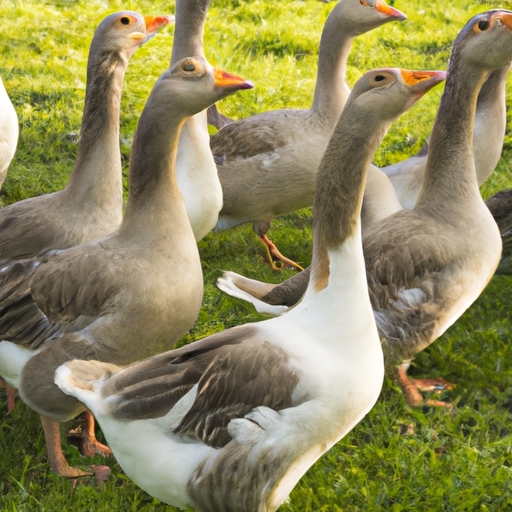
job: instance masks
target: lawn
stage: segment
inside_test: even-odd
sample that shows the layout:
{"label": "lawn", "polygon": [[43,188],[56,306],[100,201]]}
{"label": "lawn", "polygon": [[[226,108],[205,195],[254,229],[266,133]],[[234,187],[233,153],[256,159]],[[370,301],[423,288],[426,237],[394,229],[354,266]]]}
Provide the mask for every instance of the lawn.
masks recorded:
{"label": "lawn", "polygon": [[[359,425],[306,473],[280,511],[512,511],[512,327],[511,323],[512,277],[495,277],[477,302],[432,346],[416,358],[410,373],[418,376],[443,377],[457,385],[442,397],[455,403],[452,410],[426,408],[410,409],[395,386],[387,379],[377,405]],[[63,187],[73,166],[85,89],[85,70],[88,46],[95,28],[105,15],[127,7],[145,14],[172,14],[174,2],[75,0],[2,0],[0,7],[0,74],[18,113],[21,131],[18,149],[0,197],[0,206]],[[226,99],[218,107],[227,115],[237,118],[280,107],[309,107],[315,83],[317,45],[324,20],[334,4],[312,0],[212,0],[205,36],[206,54],[213,64],[254,81],[256,88]],[[6,416],[5,395],[0,394],[0,510],[11,511],[136,511],[175,510],[148,496],[129,481],[113,459],[105,461],[114,468],[109,482],[99,485],[87,478],[75,486],[51,473],[47,463],[44,439],[37,415],[20,402],[12,414]],[[493,7],[512,7],[510,2],[488,4],[474,1],[398,0],[393,4],[409,16],[406,22],[389,24],[356,40],[349,61],[348,80],[352,85],[366,69],[397,66],[413,69],[446,69],[451,42],[470,16]],[[184,343],[232,326],[264,318],[243,303],[222,294],[213,283],[226,268],[259,279],[278,282],[293,274],[288,269],[276,275],[262,263],[263,251],[249,225],[227,232],[209,234],[200,244],[205,283],[204,305],[195,328],[186,336]],[[126,75],[121,118],[121,148],[127,165],[132,137],[138,117],[155,80],[168,65],[172,46],[172,28],[167,28],[133,55]],[[387,136],[375,159],[381,165],[395,162],[419,150],[431,128],[442,88],[438,86],[397,122]],[[274,221],[270,234],[285,255],[308,265],[311,255],[311,211],[307,209]],[[510,123],[498,169],[482,188],[484,198],[512,184],[509,166],[512,154]],[[75,447],[65,447],[70,463],[86,466],[91,461],[81,456]]]}

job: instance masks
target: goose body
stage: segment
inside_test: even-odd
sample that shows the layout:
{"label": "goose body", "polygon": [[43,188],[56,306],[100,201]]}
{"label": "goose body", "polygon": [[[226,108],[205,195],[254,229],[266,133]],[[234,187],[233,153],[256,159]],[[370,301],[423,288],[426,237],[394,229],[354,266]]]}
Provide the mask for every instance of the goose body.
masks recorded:
{"label": "goose body", "polygon": [[[407,361],[434,341],[475,301],[496,270],[502,249],[499,229],[479,193],[472,142],[472,138],[477,99],[481,87],[496,70],[508,69],[512,56],[512,12],[496,10],[473,17],[461,32],[454,43],[447,82],[431,138],[424,181],[418,201],[413,210],[399,211],[372,226],[363,236],[363,243],[370,295],[386,358],[391,366]],[[230,273],[221,280],[220,287],[232,294],[250,300],[261,312],[282,314],[304,294],[307,276],[295,276],[280,289]],[[410,404],[417,405],[423,400],[411,387],[401,369],[400,383]],[[501,52],[498,59],[493,45],[497,45]]]}
{"label": "goose body", "polygon": [[309,110],[289,109],[266,112],[228,124],[211,137],[211,148],[217,162],[218,173],[223,192],[223,204],[216,230],[224,230],[248,222],[254,222],[254,229],[264,241],[272,218],[312,205],[318,166],[350,92],[345,77],[348,56],[353,39],[357,36],[391,21],[406,19],[402,13],[380,1],[340,0],[332,10],[323,29],[319,50],[317,79],[313,103]]}
{"label": "goose body", "polygon": [[[390,123],[440,79],[440,72],[417,73],[394,69],[369,71],[358,81],[320,165],[314,211],[314,270],[304,300],[286,315],[266,321],[235,327],[180,348],[148,359],[124,369],[94,361],[70,361],[56,370],[56,383],[66,392],[84,402],[95,414],[123,469],[136,483],[161,500],[180,507],[190,506],[199,511],[276,511],[306,469],[360,421],[378,399],[384,372],[382,353],[367,292],[359,222],[359,216],[367,168]],[[377,114],[383,104],[389,107]]]}
{"label": "goose body", "polygon": [[18,118],[15,110],[4,86],[2,79],[0,77],[0,190],[7,174],[8,168],[16,150],[18,140],[19,132]]}

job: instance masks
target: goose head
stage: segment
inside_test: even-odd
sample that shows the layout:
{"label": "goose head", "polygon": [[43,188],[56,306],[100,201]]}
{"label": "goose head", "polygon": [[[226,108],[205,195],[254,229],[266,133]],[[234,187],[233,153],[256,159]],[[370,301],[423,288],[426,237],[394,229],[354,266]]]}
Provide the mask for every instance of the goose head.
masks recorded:
{"label": "goose head", "polygon": [[407,19],[407,16],[397,9],[389,5],[383,0],[342,0],[340,3],[340,18],[350,31],[356,36],[374,29],[390,21],[403,21]]}
{"label": "goose head", "polygon": [[[383,68],[370,71],[363,75],[354,86],[346,108],[358,108],[360,116],[367,116],[370,120],[377,111],[378,117],[384,120],[393,120],[409,108],[433,87],[443,81],[446,77],[446,71],[413,71],[397,68]],[[389,96],[389,100],[382,101],[383,95]]]}
{"label": "goose head", "polygon": [[494,70],[511,64],[512,56],[512,11],[500,10],[492,10],[476,15],[469,20],[454,41],[452,52],[452,58],[458,54],[463,54],[465,62],[471,65],[488,70]]}
{"label": "goose head", "polygon": [[138,13],[133,11],[121,11],[108,16],[101,22],[96,31],[91,46],[91,54],[98,52],[109,54],[115,52],[124,53],[126,58],[130,58],[134,51],[144,42],[151,38],[159,29],[173,21],[173,16],[150,16],[144,17]]}
{"label": "goose head", "polygon": [[[239,90],[253,88],[252,82],[213,67],[204,58],[196,57],[188,57],[178,61],[166,72],[160,77],[155,86],[154,91],[157,95],[162,109],[168,108],[173,110],[182,109],[182,112],[177,113],[186,116],[190,116],[200,112],[216,102]],[[178,103],[172,99],[177,96],[181,99]]]}

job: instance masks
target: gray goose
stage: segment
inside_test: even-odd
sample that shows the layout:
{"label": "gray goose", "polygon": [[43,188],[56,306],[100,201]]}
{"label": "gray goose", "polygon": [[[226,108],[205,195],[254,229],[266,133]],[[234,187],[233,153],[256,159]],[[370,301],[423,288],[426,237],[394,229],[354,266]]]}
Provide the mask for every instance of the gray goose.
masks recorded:
{"label": "gray goose", "polygon": [[[499,262],[502,247],[499,229],[479,193],[474,161],[472,140],[477,98],[482,86],[492,73],[509,68],[512,57],[512,12],[497,10],[475,16],[466,25],[454,42],[447,82],[430,141],[424,181],[415,209],[400,211],[377,223],[364,233],[363,244],[371,298],[388,365],[392,367],[410,405],[419,405],[424,400],[406,374],[406,369],[411,358],[438,338],[474,301],[489,281]],[[244,278],[233,273],[225,273],[219,284],[224,291],[253,303],[261,313],[282,314],[299,300],[305,292],[308,274],[298,275],[277,287]],[[445,405],[441,402],[426,401],[433,405]]]}
{"label": "gray goose", "polygon": [[6,176],[9,165],[15,153],[18,140],[19,132],[18,118],[15,110],[4,86],[2,79],[0,77],[0,189],[1,189]]}
{"label": "gray goose", "polygon": [[272,263],[272,256],[292,266],[303,268],[282,256],[266,235],[272,218],[312,205],[315,185],[315,178],[319,163],[350,92],[345,80],[347,60],[353,39],[388,22],[406,20],[405,15],[380,0],[340,0],[333,9],[327,19],[322,33],[318,57],[317,79],[312,107],[304,110],[292,109],[271,111],[240,120],[225,126],[211,138],[211,148],[217,162],[218,173],[223,192],[223,204],[216,230],[225,230],[247,222],[253,222],[254,230],[266,245],[268,258]]}
{"label": "gray goose", "polygon": [[[60,191],[18,202],[0,210],[0,314],[4,314],[5,306],[18,296],[19,288],[14,293],[11,280],[7,275],[18,265],[18,260],[43,255],[53,250],[68,248],[105,235],[115,230],[120,224],[122,216],[122,172],[119,145],[119,117],[121,90],[129,59],[140,45],[160,28],[171,21],[171,16],[149,16],[144,18],[138,13],[131,11],[122,11],[106,17],[97,28],[90,46],[87,70],[87,86],[77,161],[66,187]],[[61,451],[58,426],[42,417],[52,468],[58,473],[66,476],[76,476],[76,471],[68,466]],[[105,449],[96,443],[94,436],[87,436],[91,431],[91,416],[86,414],[83,432],[87,435],[84,440],[85,450]],[[4,318],[0,338],[4,339],[7,321],[9,329],[14,320],[10,317]],[[9,393],[9,408],[14,406],[12,389]],[[5,377],[9,377],[8,368],[1,367]],[[8,347],[0,340],[0,352]],[[29,335],[23,326],[16,331]]]}
{"label": "gray goose", "polygon": [[[9,329],[10,318],[19,315],[21,321],[28,319],[28,327],[47,324],[47,336],[29,337],[28,343],[24,331],[6,337],[0,354],[11,378],[19,387],[20,395],[27,404],[46,418],[59,422],[73,417],[85,409],[79,402],[62,393],[53,383],[54,368],[74,357],[97,358],[123,365],[170,348],[195,322],[202,302],[203,282],[199,256],[195,240],[175,178],[174,169],[180,129],[188,117],[204,109],[210,104],[240,89],[253,87],[251,83],[213,68],[202,59],[188,58],[178,62],[162,75],[157,82],[141,116],[132,149],[129,196],[122,224],[114,233],[95,241],[39,258],[29,259],[10,266],[3,273],[22,276],[27,298],[13,301],[0,318]],[[60,327],[59,337],[52,337],[53,323]],[[175,95],[182,101],[175,101]]]}
{"label": "gray goose", "polygon": [[110,233],[119,227],[122,217],[122,172],[119,145],[119,114],[121,89],[129,58],[147,36],[169,21],[168,17],[148,17],[148,28],[142,15],[131,11],[123,11],[106,17],[98,27],[91,43],[87,69],[87,87],[77,160],[66,187],[61,191],[20,201],[0,210],[0,264],[41,254],[47,251],[71,247]]}
{"label": "gray goose", "polygon": [[[506,80],[509,66],[507,65],[492,72],[484,84],[478,96],[473,135],[473,151],[478,185],[482,185],[495,169],[501,155],[506,127]],[[404,161],[381,168],[391,181],[401,205],[404,209],[412,209],[419,195],[425,171],[428,151],[428,143],[422,149],[419,154]],[[378,202],[379,197],[375,195],[375,202]]]}
{"label": "gray goose", "polygon": [[125,368],[96,361],[70,361],[56,371],[56,382],[65,392],[82,400],[93,411],[122,468],[136,483],[161,501],[201,511],[276,511],[308,467],[356,425],[373,406],[380,392],[384,371],[382,352],[367,292],[361,242],[359,215],[366,176],[370,161],[391,122],[440,80],[443,73],[384,69],[367,72],[356,84],[319,167],[314,208],[314,269],[305,300],[286,315],[266,321],[241,325]]}

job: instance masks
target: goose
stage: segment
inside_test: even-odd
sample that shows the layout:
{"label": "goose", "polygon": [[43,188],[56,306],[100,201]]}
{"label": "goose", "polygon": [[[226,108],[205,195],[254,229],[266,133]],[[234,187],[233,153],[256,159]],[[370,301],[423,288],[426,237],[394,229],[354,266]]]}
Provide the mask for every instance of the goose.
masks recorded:
{"label": "goose", "polygon": [[[479,193],[472,144],[477,97],[486,79],[497,70],[508,69],[512,56],[512,12],[497,9],[473,17],[457,37],[453,46],[447,82],[430,141],[424,181],[418,200],[413,210],[401,210],[374,224],[362,236],[371,299],[387,362],[404,392],[407,402],[413,406],[425,403],[418,390],[424,386],[422,381],[410,382],[406,373],[410,360],[434,341],[475,301],[497,268],[502,248],[499,229]],[[251,302],[262,313],[281,315],[300,300],[305,291],[309,272],[296,275],[278,287],[226,272],[219,281],[219,287],[230,294]],[[444,402],[427,400],[427,404],[445,406]],[[445,386],[445,381],[440,379],[436,385]]]}
{"label": "goose", "polygon": [[[213,229],[217,222],[219,213],[222,206],[222,188],[218,177],[216,164],[210,149],[210,137],[208,131],[207,112],[201,112],[190,118],[182,129],[176,163],[176,177],[180,191],[183,195],[188,218],[191,224],[197,242]],[[176,20],[171,65],[185,57],[194,56],[204,59],[203,36],[206,15],[211,0],[177,0],[175,15]]]}
{"label": "goose", "polygon": [[[478,96],[473,135],[474,146],[473,150],[477,181],[480,187],[493,172],[499,160],[501,155],[506,127],[506,79],[510,66],[506,65],[492,72],[482,87]],[[391,181],[401,206],[405,209],[413,209],[420,192],[426,165],[428,150],[428,143],[422,149],[419,154],[404,161],[381,168],[384,173]],[[378,195],[374,201],[378,202]]]}
{"label": "goose", "polygon": [[502,257],[499,265],[496,274],[501,275],[512,275],[512,189],[507,189],[499,192],[486,200],[486,204],[494,218],[501,232],[503,247]]}
{"label": "goose", "polygon": [[210,144],[217,163],[218,173],[223,192],[223,205],[215,230],[224,230],[252,221],[254,230],[266,245],[268,258],[273,268],[278,269],[272,262],[272,256],[291,266],[302,269],[299,265],[281,255],[266,235],[272,218],[312,205],[317,169],[333,130],[350,93],[345,78],[348,55],[354,38],[391,21],[401,21],[407,19],[404,14],[388,5],[382,0],[340,0],[333,9],[327,19],[322,33],[319,50],[317,78],[313,102],[310,109],[300,110],[289,109],[266,112],[228,124],[212,136]]}
{"label": "goose", "polygon": [[241,325],[197,341],[189,345],[142,361],[122,370],[120,366],[94,361],[69,361],[56,370],[55,381],[62,390],[84,402],[93,411],[123,470],[142,488],[164,502],[184,508],[189,506],[200,512],[218,510],[275,511],[308,467],[348,432],[370,411],[379,396],[384,374],[382,351],[367,292],[359,220],[359,214],[368,164],[392,121],[442,78],[443,72],[411,72],[393,68],[369,71],[356,83],[319,167],[314,208],[314,269],[305,300],[286,315],[257,323]]}
{"label": "goose", "polygon": [[[252,83],[211,67],[205,60],[190,57],[180,60],[159,78],[142,113],[134,139],[130,164],[129,195],[122,224],[114,233],[94,241],[41,257],[20,261],[1,271],[0,279],[10,280],[13,293],[4,292],[6,306],[0,319],[3,339],[18,342],[4,341],[4,363],[9,369],[2,375],[16,385],[24,402],[45,418],[55,421],[65,421],[84,411],[82,404],[61,392],[53,383],[54,368],[74,357],[97,358],[125,365],[170,348],[196,321],[202,301],[203,279],[197,246],[175,178],[174,169],[180,129],[187,118],[237,90],[251,88]],[[38,333],[25,342],[31,327]],[[11,318],[24,322],[20,328]],[[58,338],[54,333],[55,325],[60,329]]]}
{"label": "goose", "polygon": [[19,132],[18,118],[16,112],[8,95],[2,80],[0,76],[0,190],[6,177],[7,171],[11,161],[15,153],[18,140]]}
{"label": "goose", "polygon": [[[106,235],[119,227],[122,216],[122,173],[119,143],[119,124],[120,94],[128,62],[136,49],[159,29],[173,20],[170,16],[144,16],[132,11],[122,11],[106,17],[100,24],[95,32],[90,48],[87,69],[87,86],[77,161],[66,187],[61,191],[24,200],[0,209],[0,270],[2,284],[0,292],[6,300],[11,301],[12,287],[7,285],[6,271],[20,260],[43,255],[57,249],[65,249]],[[70,471],[60,447],[48,444],[51,466],[57,473],[65,475]],[[59,440],[58,425],[42,418],[44,428],[48,439]],[[84,447],[109,452],[93,438],[84,435]],[[14,405],[14,395],[12,389],[8,393],[10,410]],[[8,348],[5,341],[0,341],[0,353]],[[8,364],[3,370],[8,377],[9,369]],[[0,300],[0,312],[6,304]],[[90,424],[90,415],[83,419]],[[85,434],[92,430],[82,429]]]}
{"label": "goose", "polygon": [[56,192],[20,201],[0,209],[0,263],[5,264],[19,259],[28,258],[53,250],[71,247],[111,233],[120,226],[122,215],[122,173],[119,145],[119,121],[120,93],[129,58],[147,36],[169,22],[169,18],[165,16],[147,18],[147,24],[141,15],[132,11],[122,11],[106,17],[99,25],[91,43],[87,68],[87,85],[77,161],[65,189]]}

